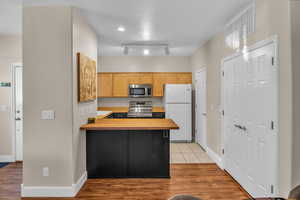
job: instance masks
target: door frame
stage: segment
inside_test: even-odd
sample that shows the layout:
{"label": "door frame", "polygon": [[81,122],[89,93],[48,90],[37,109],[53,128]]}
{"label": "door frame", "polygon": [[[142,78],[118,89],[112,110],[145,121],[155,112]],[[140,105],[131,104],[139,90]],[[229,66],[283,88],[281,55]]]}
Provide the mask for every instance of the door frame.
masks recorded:
{"label": "door frame", "polygon": [[[275,121],[275,127],[277,127],[276,148],[276,163],[277,163],[275,171],[277,176],[275,178],[274,188],[274,192],[273,196],[275,197],[278,196],[279,192],[279,135],[280,131],[279,114],[279,69],[280,71],[279,59],[278,54],[279,56],[278,47],[278,35],[274,35],[264,40],[259,41],[248,47],[247,48],[248,51],[252,51],[263,47],[272,44],[274,44],[274,65],[277,69],[276,71],[275,82],[277,90],[276,89],[277,95],[276,93],[277,98],[276,100],[277,108],[277,112],[275,116],[274,115]],[[222,160],[222,164],[225,170],[225,157],[224,152],[225,148],[224,121],[224,115],[222,114],[224,111],[224,75],[223,77],[224,66],[225,62],[239,56],[243,55],[244,53],[242,50],[222,59],[221,62],[221,68],[220,72],[221,82],[221,148],[222,152],[221,156]]]}
{"label": "door frame", "polygon": [[[197,131],[196,130],[198,130],[197,125],[197,83],[196,74],[204,71],[205,72],[206,80],[206,96],[205,94],[206,102],[206,114],[207,112],[207,69],[208,68],[204,67],[196,71],[195,72],[195,92],[196,90],[195,95],[195,120],[196,118],[195,122],[195,139],[196,141],[196,137]],[[206,120],[206,130],[204,134],[205,134],[205,137],[204,146],[202,146],[202,147],[206,152],[208,147],[207,142],[207,119]],[[207,118],[207,116],[205,117]]]}
{"label": "door frame", "polygon": [[11,87],[11,117],[12,125],[11,123],[12,131],[12,150],[13,162],[16,162],[16,147],[17,149],[16,142],[16,135],[15,118],[16,118],[15,111],[16,106],[15,101],[16,96],[15,93],[15,82],[16,84],[15,76],[16,68],[18,67],[22,67],[24,70],[24,67],[22,63],[13,63],[11,66],[11,78],[12,82]]}

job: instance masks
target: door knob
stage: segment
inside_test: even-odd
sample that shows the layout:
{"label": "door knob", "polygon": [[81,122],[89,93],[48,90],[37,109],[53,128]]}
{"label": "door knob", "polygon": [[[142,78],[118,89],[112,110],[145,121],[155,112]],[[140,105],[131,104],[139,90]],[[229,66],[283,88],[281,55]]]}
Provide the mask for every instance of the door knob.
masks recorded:
{"label": "door knob", "polygon": [[247,131],[247,128],[245,126],[241,126],[241,128],[243,131]]}
{"label": "door knob", "polygon": [[241,129],[243,128],[239,125],[237,124],[236,124],[234,124],[235,127]]}
{"label": "door knob", "polygon": [[207,113],[202,113],[203,116],[207,116]]}
{"label": "door knob", "polygon": [[22,118],[17,118],[14,120],[20,121],[21,119]]}

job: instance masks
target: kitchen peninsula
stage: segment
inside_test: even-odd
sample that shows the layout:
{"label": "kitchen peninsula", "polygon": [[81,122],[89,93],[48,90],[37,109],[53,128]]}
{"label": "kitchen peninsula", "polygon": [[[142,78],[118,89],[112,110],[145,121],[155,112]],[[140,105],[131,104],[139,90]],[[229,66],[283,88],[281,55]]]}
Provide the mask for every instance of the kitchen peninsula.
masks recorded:
{"label": "kitchen peninsula", "polygon": [[114,113],[120,113],[120,109],[115,110],[97,118],[95,123],[81,126],[81,129],[86,131],[87,164],[88,178],[169,178],[170,176],[169,170],[170,166],[170,150],[169,146],[170,134],[170,130],[175,129],[179,129],[178,125],[174,123],[172,119],[156,118],[135,118],[137,119],[129,118],[118,119],[112,118],[107,118]]}

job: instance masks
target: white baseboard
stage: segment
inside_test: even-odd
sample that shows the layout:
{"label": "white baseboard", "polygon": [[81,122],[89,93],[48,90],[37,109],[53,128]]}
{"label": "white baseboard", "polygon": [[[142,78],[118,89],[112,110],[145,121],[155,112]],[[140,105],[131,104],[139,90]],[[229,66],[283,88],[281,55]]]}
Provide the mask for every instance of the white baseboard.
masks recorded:
{"label": "white baseboard", "polygon": [[10,155],[0,155],[0,162],[15,162],[14,156]]}
{"label": "white baseboard", "polygon": [[74,194],[75,197],[76,195],[80,190],[84,184],[87,180],[87,171],[85,171],[83,175],[77,180],[76,184],[73,184]]}
{"label": "white baseboard", "polygon": [[23,183],[21,186],[21,193],[22,197],[75,197],[80,190],[82,186],[83,186],[87,179],[87,172],[85,172],[76,183],[77,184],[72,184],[72,186],[54,187],[43,187],[27,186],[23,186]]}
{"label": "white baseboard", "polygon": [[214,162],[222,169],[224,169],[223,166],[223,164],[221,156],[220,156],[208,147],[206,149],[207,153]]}

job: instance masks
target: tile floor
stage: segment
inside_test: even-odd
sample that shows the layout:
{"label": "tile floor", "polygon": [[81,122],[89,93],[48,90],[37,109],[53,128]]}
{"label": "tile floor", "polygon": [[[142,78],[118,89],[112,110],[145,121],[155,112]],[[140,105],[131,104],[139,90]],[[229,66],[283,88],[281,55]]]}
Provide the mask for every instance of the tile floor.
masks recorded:
{"label": "tile floor", "polygon": [[170,145],[171,157],[170,155],[171,163],[177,164],[182,163],[214,163],[203,149],[198,144],[194,143],[171,143]]}

